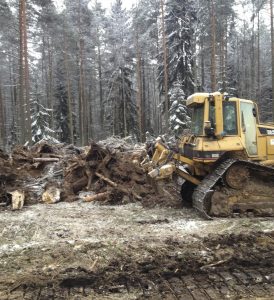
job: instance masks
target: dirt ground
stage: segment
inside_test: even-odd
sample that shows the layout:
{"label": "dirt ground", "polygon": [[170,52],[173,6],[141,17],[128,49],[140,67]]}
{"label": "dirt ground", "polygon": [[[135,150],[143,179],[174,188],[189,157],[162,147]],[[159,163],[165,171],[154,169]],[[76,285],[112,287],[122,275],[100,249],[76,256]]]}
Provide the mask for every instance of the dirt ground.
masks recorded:
{"label": "dirt ground", "polygon": [[[50,145],[46,143],[40,143],[30,148],[19,146],[9,154],[0,153],[0,299],[103,299],[187,299],[274,299],[274,225],[273,218],[231,218],[208,221],[203,219],[192,209],[183,208],[175,185],[171,182],[154,183],[149,180],[145,170],[140,167],[145,155],[144,146],[129,144],[121,139],[113,138],[99,144],[92,142],[90,146],[79,149],[71,145]],[[25,196],[25,202],[22,210],[11,210],[16,199],[13,195],[19,192]]]}
{"label": "dirt ground", "polygon": [[19,211],[0,211],[0,299],[217,299],[274,299],[274,223],[272,218],[246,218],[216,219],[212,221],[202,220],[193,209],[161,207],[147,208],[138,203],[131,203],[123,205],[103,205],[78,201],[73,203],[39,204],[25,207]]}

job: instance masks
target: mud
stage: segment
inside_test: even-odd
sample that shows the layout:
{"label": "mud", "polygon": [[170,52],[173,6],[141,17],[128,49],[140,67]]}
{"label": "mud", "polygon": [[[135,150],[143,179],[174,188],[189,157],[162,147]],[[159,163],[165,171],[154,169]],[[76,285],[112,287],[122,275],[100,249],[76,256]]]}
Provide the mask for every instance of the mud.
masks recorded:
{"label": "mud", "polygon": [[[157,185],[149,180],[139,164],[144,156],[142,145],[135,145],[116,138],[80,149],[73,146],[38,144],[31,148],[17,147],[8,155],[0,153],[0,299],[183,299],[274,299],[274,224],[272,218],[220,218],[210,221],[203,220],[194,210],[183,208],[177,191],[173,184],[163,181]],[[23,190],[26,195],[26,203],[22,210],[10,211],[10,193],[15,190]],[[61,202],[49,205],[40,203],[42,193],[49,186],[61,191]],[[86,202],[88,199],[96,199],[101,201]]]}
{"label": "mud", "polygon": [[164,207],[145,208],[139,203],[132,203],[124,205],[101,205],[76,201],[72,203],[58,203],[54,205],[36,205],[25,207],[20,211],[2,211],[0,221],[0,299],[226,299],[259,299],[274,299],[274,224],[271,218],[253,218],[221,219],[210,221],[203,220],[192,209],[180,209]]}

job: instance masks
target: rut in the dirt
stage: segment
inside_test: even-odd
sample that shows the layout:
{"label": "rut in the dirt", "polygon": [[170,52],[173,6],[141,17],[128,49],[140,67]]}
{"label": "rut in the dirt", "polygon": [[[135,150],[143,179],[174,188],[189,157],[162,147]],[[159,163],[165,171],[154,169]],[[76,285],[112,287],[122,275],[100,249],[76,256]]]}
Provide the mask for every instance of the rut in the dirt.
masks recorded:
{"label": "rut in the dirt", "polygon": [[[109,260],[107,265],[101,268],[93,260],[86,268],[80,267],[75,268],[71,267],[60,271],[54,269],[45,273],[37,271],[33,278],[29,277],[9,287],[11,298],[20,295],[25,299],[30,299],[39,292],[43,300],[50,296],[59,299],[66,299],[65,295],[85,297],[107,293],[111,295],[117,293],[121,295],[137,294],[139,299],[162,299],[171,297],[167,299],[235,299],[270,296],[274,294],[274,263],[273,259],[274,245],[274,233],[259,233],[250,235],[244,234],[237,235],[232,234],[221,237],[209,237],[197,242],[185,243],[169,239],[163,245],[154,248],[144,245],[143,247],[131,249],[129,244],[117,257]],[[140,252],[148,254],[139,256]]]}

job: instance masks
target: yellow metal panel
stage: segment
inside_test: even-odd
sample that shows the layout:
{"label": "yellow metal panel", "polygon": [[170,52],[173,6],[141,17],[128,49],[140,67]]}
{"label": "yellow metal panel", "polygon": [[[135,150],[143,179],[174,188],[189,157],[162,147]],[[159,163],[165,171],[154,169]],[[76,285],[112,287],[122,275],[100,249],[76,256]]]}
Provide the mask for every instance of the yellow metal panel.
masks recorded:
{"label": "yellow metal panel", "polygon": [[207,93],[196,93],[188,97],[187,102],[186,100],[186,105],[189,106],[196,104],[201,104],[205,102],[205,99],[210,95]]}
{"label": "yellow metal panel", "polygon": [[221,140],[218,140],[218,144],[220,151],[236,151],[243,150],[244,148],[241,138],[237,136],[227,136],[229,137],[225,137]]}
{"label": "yellow metal panel", "polygon": [[215,111],[216,129],[216,133],[215,133],[217,137],[220,137],[223,131],[223,111],[222,98],[223,98],[221,94],[215,96]]}
{"label": "yellow metal panel", "polygon": [[267,136],[267,155],[274,155],[274,136]]}
{"label": "yellow metal panel", "polygon": [[189,159],[186,157],[179,154],[174,154],[173,158],[179,161],[187,164],[192,165],[194,164],[193,160]]}
{"label": "yellow metal panel", "polygon": [[259,130],[257,130],[258,138],[258,156],[263,157],[265,157],[267,154],[266,144],[267,144],[266,140],[266,136],[259,135]]}
{"label": "yellow metal panel", "polygon": [[203,151],[220,151],[220,147],[217,140],[207,140],[209,141],[204,141],[203,144],[203,148],[202,146]]}

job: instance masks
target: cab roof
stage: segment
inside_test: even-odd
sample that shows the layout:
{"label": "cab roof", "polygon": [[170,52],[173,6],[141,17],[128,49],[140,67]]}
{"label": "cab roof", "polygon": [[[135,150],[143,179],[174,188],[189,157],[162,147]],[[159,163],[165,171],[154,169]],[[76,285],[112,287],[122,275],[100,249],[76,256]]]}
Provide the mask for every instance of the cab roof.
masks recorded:
{"label": "cab roof", "polygon": [[[187,106],[193,106],[196,104],[202,104],[206,101],[204,100],[208,98],[211,96],[219,96],[223,95],[223,94],[219,92],[216,92],[212,93],[195,93],[188,97],[186,103]],[[229,100],[235,101],[238,100],[242,100],[248,102],[254,102],[251,100],[241,99],[234,97],[229,97]]]}

